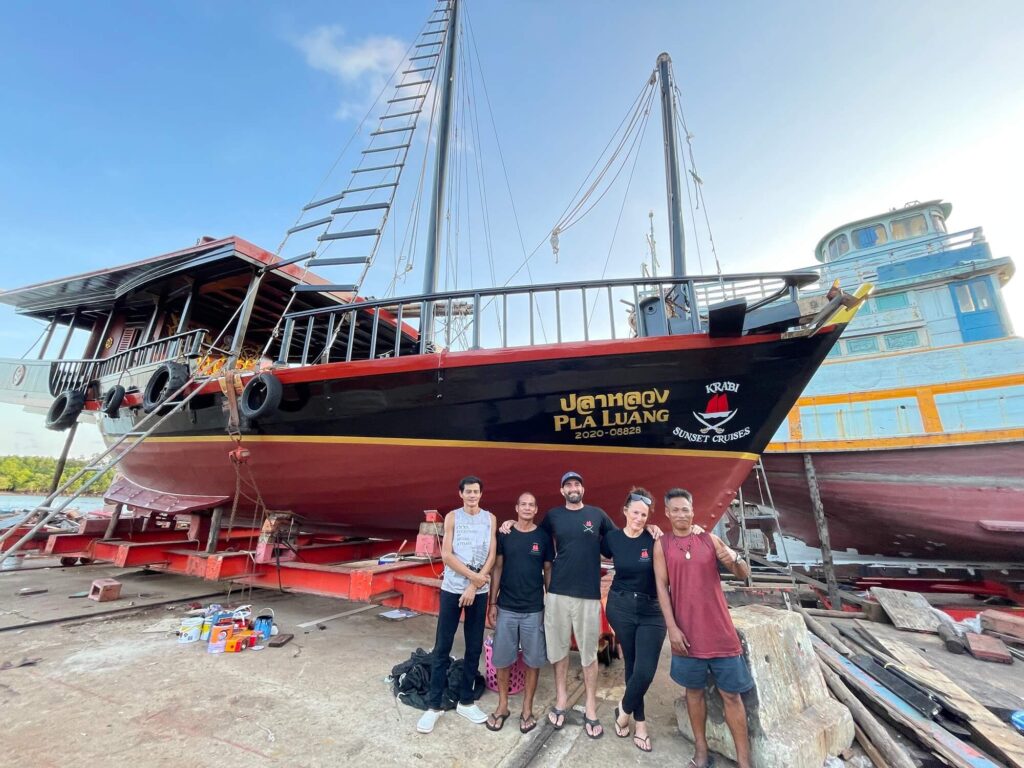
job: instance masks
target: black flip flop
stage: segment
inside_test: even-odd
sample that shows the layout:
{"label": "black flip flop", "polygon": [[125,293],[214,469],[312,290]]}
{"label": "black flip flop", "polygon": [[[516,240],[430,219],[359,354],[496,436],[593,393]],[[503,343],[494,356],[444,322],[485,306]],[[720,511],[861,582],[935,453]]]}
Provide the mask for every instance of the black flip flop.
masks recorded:
{"label": "black flip flop", "polygon": [[[501,730],[504,726],[505,722],[510,716],[510,712],[503,715],[492,713],[485,724],[488,730],[496,732]],[[494,724],[491,723],[493,719]]]}
{"label": "black flip flop", "polygon": [[519,728],[522,734],[526,734],[537,728],[537,719],[532,715],[528,717],[520,717],[520,724]]}
{"label": "black flip flop", "polygon": [[[590,738],[595,740],[601,738],[604,734],[604,729],[599,719],[591,719],[584,716],[584,733]],[[595,727],[601,727],[601,731],[595,735],[592,732]]]}
{"label": "black flip flop", "polygon": [[618,707],[615,707],[614,712],[614,725],[616,736],[620,738],[629,738],[630,732],[628,724],[620,730],[620,727],[618,723],[618,719],[620,715],[620,711]]}
{"label": "black flip flop", "polygon": [[[566,710],[555,707],[552,707],[548,714],[548,719],[552,726],[556,730],[560,730],[564,727],[565,721]],[[552,714],[555,716],[554,720],[550,719]],[[556,722],[561,718],[561,723]]]}
{"label": "black flip flop", "polygon": [[634,746],[642,752],[649,753],[652,751],[650,736],[642,737],[634,734],[633,739]]}

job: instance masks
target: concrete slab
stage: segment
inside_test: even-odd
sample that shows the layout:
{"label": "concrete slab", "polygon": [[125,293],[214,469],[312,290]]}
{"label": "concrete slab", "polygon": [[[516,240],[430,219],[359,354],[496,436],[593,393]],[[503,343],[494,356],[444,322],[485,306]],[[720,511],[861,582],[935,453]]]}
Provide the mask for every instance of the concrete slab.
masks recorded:
{"label": "concrete slab", "polygon": [[[525,745],[541,737],[541,727],[525,737],[516,728],[521,697],[512,698],[512,715],[502,733],[493,733],[447,712],[431,736],[414,732],[420,712],[395,701],[383,678],[416,648],[432,646],[436,621],[428,615],[393,623],[378,619],[376,610],[357,613],[303,630],[297,625],[360,607],[340,600],[257,591],[252,597],[255,608],[273,607],[283,632],[293,632],[296,639],[282,648],[226,656],[206,654],[202,645],[178,645],[172,632],[145,632],[163,619],[181,614],[159,605],[138,613],[72,621],[0,634],[0,660],[42,657],[37,666],[0,671],[0,702],[6,725],[2,762],[32,766],[101,765],[114,767],[251,764],[304,767],[348,765],[401,766],[517,766]],[[641,755],[629,739],[616,739],[611,728],[612,711],[623,690],[621,660],[601,672],[599,714],[608,731],[598,742],[585,738],[580,725],[570,725],[549,739],[532,765],[610,765],[681,766],[692,756],[692,746],[677,733],[672,705],[679,689],[667,676],[669,656],[667,646],[647,706],[654,753]],[[45,595],[17,599],[12,593],[25,584],[0,575],[0,610],[21,609],[22,601],[42,599],[14,618],[57,617],[68,603],[77,614],[87,601],[66,598],[106,572],[92,567],[32,572],[30,580],[50,589]],[[209,584],[175,576],[131,577],[132,571],[109,570],[111,576],[125,582],[127,594],[144,590],[185,596],[209,589]],[[540,717],[555,698],[550,672],[542,674],[535,708]],[[480,703],[485,710],[494,710],[497,696],[489,691]],[[574,682],[581,678],[579,664],[574,658],[569,673]],[[462,655],[461,638],[452,652]]]}

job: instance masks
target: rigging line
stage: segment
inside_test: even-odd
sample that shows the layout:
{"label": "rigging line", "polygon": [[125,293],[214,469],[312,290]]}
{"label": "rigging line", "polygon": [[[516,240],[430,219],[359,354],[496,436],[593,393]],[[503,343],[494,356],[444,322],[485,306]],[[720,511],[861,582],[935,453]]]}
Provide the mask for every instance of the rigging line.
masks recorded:
{"label": "rigging line", "polygon": [[[556,225],[557,231],[564,231],[570,228],[580,221],[594,209],[609,192],[625,168],[640,131],[640,126],[645,124],[650,111],[651,102],[655,93],[652,88],[647,105],[640,123],[638,123],[637,131],[633,133],[632,144],[621,162],[618,169],[605,186],[604,191],[583,211],[574,213],[575,219],[562,225]],[[588,197],[592,193],[588,191]]]}
{"label": "rigging line", "polygon": [[[648,108],[636,140],[630,150],[630,154],[633,154],[633,161],[624,192],[622,201],[601,275],[601,280],[605,278],[624,210],[627,202],[632,181],[640,155],[640,150],[649,120],[650,111]],[[588,333],[596,311],[596,306],[601,295],[595,295],[588,317],[587,325]],[[609,318],[610,322],[614,323],[614,318]]]}
{"label": "rigging line", "polygon": [[[703,276],[704,270],[702,260],[702,252],[700,238],[697,233],[697,226],[693,195],[691,192],[689,175],[686,156],[684,155],[682,159],[685,174],[688,179],[686,185],[688,208],[687,212],[689,216],[693,232],[693,241],[697,253],[699,270]],[[688,135],[683,128],[684,137]]]}
{"label": "rigging line", "polygon": [[[689,155],[690,165],[687,164],[687,153],[681,157],[686,178],[686,186],[688,205],[688,212],[693,234],[693,241],[697,254],[700,273],[704,275],[701,241],[698,231],[696,212],[700,204],[697,194],[699,190],[696,179],[699,177],[693,164],[692,147],[690,143],[692,138],[687,129],[684,122],[680,119],[679,106],[681,99],[681,94],[676,86],[675,91],[676,97],[673,112],[673,120],[691,148]],[[691,181],[695,188],[691,194]]]}
{"label": "rigging line", "polygon": [[722,274],[709,216],[706,200],[703,191],[703,184],[697,172],[695,158],[693,152],[692,137],[687,128],[684,114],[681,107],[681,94],[676,84],[675,88],[677,96],[676,103],[676,108],[687,142],[691,165],[695,177],[694,182],[699,194],[700,201],[703,205],[704,216],[710,244],[718,275]]}
{"label": "rigging line", "polygon": [[[471,129],[475,150],[473,154],[475,165],[478,195],[480,203],[484,233],[484,240],[488,261],[491,286],[496,285],[497,281],[493,242],[493,232],[490,219],[486,185],[486,173],[483,158],[483,145],[479,122],[479,114],[476,105],[478,101],[476,97],[476,83],[472,66],[467,66],[466,70],[470,96],[468,100]],[[494,308],[499,337],[503,336],[503,319],[495,302]]]}
{"label": "rigging line", "polygon": [[43,325],[43,327],[39,335],[26,351],[22,355],[19,359],[24,360],[32,351],[46,333],[49,328],[49,323]]}
{"label": "rigging line", "polygon": [[[410,218],[403,237],[395,273],[385,293],[385,297],[390,297],[397,288],[398,281],[403,278],[414,268],[415,246],[418,235],[423,201],[424,197],[423,193],[426,180],[430,146],[436,124],[438,111],[437,109],[441,88],[433,87],[432,99],[427,132],[425,139],[423,157],[421,164],[419,180],[413,200]],[[406,265],[404,270],[399,270],[400,263],[404,259]]]}
{"label": "rigging line", "polygon": [[[549,233],[531,253],[527,255],[523,233],[513,195],[508,172],[500,142],[484,73],[468,7],[463,12],[468,33],[467,37],[472,47],[472,51],[474,55],[486,106],[507,191],[509,196],[510,206],[524,258],[519,270],[525,267],[529,281],[533,282],[532,271],[529,266],[529,259],[548,241]],[[547,342],[546,329],[541,315],[540,322],[541,337]],[[507,286],[518,270],[503,284]],[[479,126],[477,132],[479,137]]]}
{"label": "rigging line", "polygon": [[[382,96],[388,89],[415,46],[415,41],[422,37],[428,26],[428,22],[424,22],[419,32],[407,48],[389,77],[381,88],[373,102],[335,160],[310,197],[308,202],[313,202],[344,156],[356,137],[360,135],[367,120],[374,111]],[[296,299],[297,294],[292,292],[269,335],[268,341],[261,354],[266,355],[271,345],[279,336],[282,322]],[[290,236],[287,232],[278,247],[275,256],[279,256]],[[309,268],[308,261],[303,267],[298,280],[303,283]],[[293,226],[300,222],[305,212],[300,208],[299,214],[295,220]]]}
{"label": "rigging line", "polygon": [[574,206],[574,202],[584,188],[591,177],[599,165],[602,157],[606,154],[625,124],[635,116],[637,107],[643,100],[645,91],[651,88],[650,79],[644,85],[628,109],[626,115],[620,122],[594,164],[577,189],[566,208],[560,216],[560,220],[564,220]]}
{"label": "rigging line", "polygon": [[611,168],[645,113],[650,109],[650,103],[653,98],[654,90],[652,85],[649,90],[646,106],[639,105],[632,115],[628,126],[615,150],[608,160],[598,176],[577,203],[570,214],[564,218],[555,225],[555,230],[560,232],[568,229],[586,216],[607,192],[610,187],[615,181],[625,164],[625,159],[610,182],[605,186],[605,190],[591,206],[581,212],[584,205],[600,184]]}
{"label": "rigging line", "polygon": [[[367,120],[373,113],[381,98],[392,82],[416,44],[416,40],[421,39],[429,24],[425,21],[420,30],[409,45],[393,71],[382,87],[377,96],[336,158],[311,195],[307,202],[313,202],[319,195],[320,191],[334,172],[354,140],[360,135]],[[279,255],[290,235],[286,234],[274,255]],[[300,207],[300,212],[294,223],[296,226],[300,221],[305,213]]]}

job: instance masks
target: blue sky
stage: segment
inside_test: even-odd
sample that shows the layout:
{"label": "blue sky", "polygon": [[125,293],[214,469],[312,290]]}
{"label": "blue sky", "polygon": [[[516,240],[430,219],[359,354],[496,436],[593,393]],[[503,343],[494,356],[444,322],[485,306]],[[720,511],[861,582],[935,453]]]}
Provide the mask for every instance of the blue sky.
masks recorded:
{"label": "blue sky", "polygon": [[[817,239],[834,226],[914,200],[944,198],[954,204],[951,229],[983,226],[996,256],[1019,256],[1022,239],[1016,208],[1018,179],[1024,177],[1024,49],[1024,7],[1018,2],[783,2],[470,2],[466,5],[527,251],[544,240],[646,79],[660,50],[671,52],[723,271],[806,267]],[[362,113],[433,7],[432,2],[181,2],[159,4],[50,2],[7,4],[0,32],[0,249],[2,289],[143,258],[191,245],[199,236],[237,234],[273,251],[353,131]],[[619,184],[598,211],[561,237],[559,260],[542,247],[530,262],[535,279],[562,280],[601,274],[620,209],[607,275],[637,274],[649,210],[653,209],[663,264],[668,254],[657,116],[653,116],[628,195]],[[524,259],[493,140],[468,147],[486,168],[496,276],[501,283]],[[3,307],[0,311],[0,356],[22,355],[41,328]],[[1024,276],[1006,291],[1018,333],[1024,325]],[[34,441],[34,429],[5,405],[0,416]],[[491,133],[481,89],[476,98],[482,134]],[[486,266],[473,279],[488,283]],[[704,269],[711,270],[704,234]],[[418,291],[418,276],[405,290]]]}

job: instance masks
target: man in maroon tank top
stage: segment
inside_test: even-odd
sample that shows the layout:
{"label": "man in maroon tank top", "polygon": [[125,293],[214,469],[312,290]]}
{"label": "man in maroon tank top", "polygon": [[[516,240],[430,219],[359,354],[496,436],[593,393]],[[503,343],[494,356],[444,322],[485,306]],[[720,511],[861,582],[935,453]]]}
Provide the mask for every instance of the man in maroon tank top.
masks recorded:
{"label": "man in maroon tank top", "polygon": [[705,692],[709,673],[713,675],[724,704],[724,715],[735,745],[739,768],[750,768],[750,752],[745,709],[741,694],[755,687],[722,591],[718,568],[719,562],[736,576],[744,579],[750,574],[749,566],[717,536],[706,532],[697,532],[693,524],[692,496],[688,491],[676,488],[665,494],[666,513],[673,531],[654,543],[654,566],[659,602],[666,624],[672,651],[671,678],[686,689],[687,710],[695,740],[695,754],[688,768],[705,768],[713,764],[705,734],[706,710]]}

